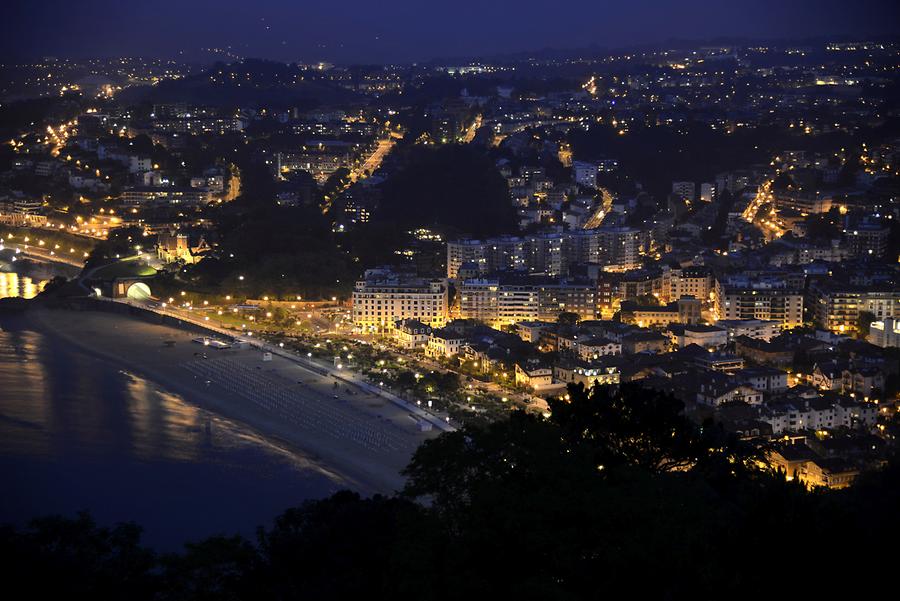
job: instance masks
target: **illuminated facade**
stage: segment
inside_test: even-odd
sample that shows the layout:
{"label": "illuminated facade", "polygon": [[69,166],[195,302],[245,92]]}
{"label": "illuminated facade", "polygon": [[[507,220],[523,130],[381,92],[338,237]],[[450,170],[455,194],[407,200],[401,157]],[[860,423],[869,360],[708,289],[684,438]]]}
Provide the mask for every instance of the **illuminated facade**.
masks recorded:
{"label": "illuminated facade", "polygon": [[820,326],[833,332],[842,333],[857,332],[861,311],[870,313],[879,321],[887,318],[900,317],[900,290],[879,289],[863,286],[841,286],[824,283],[814,287],[812,291],[814,318]]}
{"label": "illuminated facade", "polygon": [[565,281],[530,281],[526,278],[473,279],[466,280],[459,286],[460,314],[462,318],[476,319],[495,326],[540,320],[555,321],[560,313],[569,312],[577,314],[580,319],[593,319],[596,314],[596,288],[592,283]]}
{"label": "illuminated facade", "polygon": [[803,322],[803,294],[799,291],[783,289],[737,289],[725,288],[717,297],[718,304],[717,309],[719,318],[729,320],[755,320],[776,321],[784,328],[799,327]]}
{"label": "illuminated facade", "polygon": [[867,339],[871,343],[882,348],[889,347],[900,347],[900,322],[894,318],[888,318],[881,321],[877,321],[870,324],[870,331]]}
{"label": "illuminated facade", "polygon": [[417,320],[423,324],[435,328],[443,326],[448,319],[448,289],[445,280],[425,280],[417,278],[410,278],[384,270],[368,270],[363,279],[356,283],[352,296],[352,317],[354,326],[358,331],[382,333],[392,331],[397,321],[409,319]]}

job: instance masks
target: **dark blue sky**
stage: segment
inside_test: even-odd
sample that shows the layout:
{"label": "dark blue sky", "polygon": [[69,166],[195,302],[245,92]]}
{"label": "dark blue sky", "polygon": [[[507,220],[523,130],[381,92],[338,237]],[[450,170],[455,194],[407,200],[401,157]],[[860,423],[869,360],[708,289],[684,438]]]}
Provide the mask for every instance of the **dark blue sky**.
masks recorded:
{"label": "dark blue sky", "polygon": [[622,0],[518,1],[496,0],[2,0],[0,58],[27,56],[176,56],[181,49],[195,56],[199,48],[232,46],[238,54],[291,61],[382,62],[423,60],[436,57],[484,55],[549,48],[619,47],[662,42],[674,38],[699,40],[727,36],[773,39],[845,34],[860,37],[898,33],[898,0]]}

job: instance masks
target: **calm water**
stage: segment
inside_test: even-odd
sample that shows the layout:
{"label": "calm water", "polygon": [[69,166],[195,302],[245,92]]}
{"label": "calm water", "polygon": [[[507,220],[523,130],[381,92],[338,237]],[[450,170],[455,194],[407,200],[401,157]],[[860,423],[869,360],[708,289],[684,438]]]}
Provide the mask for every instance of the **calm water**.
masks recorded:
{"label": "calm water", "polygon": [[58,275],[71,278],[78,274],[79,269],[68,265],[34,260],[23,255],[17,255],[9,249],[4,249],[0,245],[0,299],[10,297],[32,298],[41,292],[49,280]]}
{"label": "calm water", "polygon": [[281,511],[304,500],[326,496],[339,488],[332,480],[298,456],[266,442],[244,428],[202,410],[136,376],[126,373],[24,328],[21,319],[0,316],[0,446],[0,521],[20,524],[34,516],[55,513],[70,515],[87,508],[102,525],[131,519],[145,527],[144,541],[160,549],[172,549],[187,541],[218,533],[241,533],[252,536],[257,525],[266,524]]}
{"label": "calm water", "polygon": [[57,276],[72,278],[78,275],[80,268],[65,264],[38,260],[21,254],[17,255],[12,250],[3,248],[0,243],[0,298],[12,297],[33,298],[43,290],[48,281]]}

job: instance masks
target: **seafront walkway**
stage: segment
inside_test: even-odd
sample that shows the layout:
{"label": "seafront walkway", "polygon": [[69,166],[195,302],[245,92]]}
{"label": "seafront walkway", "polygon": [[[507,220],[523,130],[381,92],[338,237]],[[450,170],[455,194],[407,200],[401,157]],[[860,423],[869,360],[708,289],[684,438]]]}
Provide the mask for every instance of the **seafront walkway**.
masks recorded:
{"label": "seafront walkway", "polygon": [[331,365],[286,349],[279,345],[270,343],[256,336],[225,328],[193,315],[189,312],[169,307],[151,306],[145,302],[124,298],[113,299],[99,298],[100,302],[114,302],[175,319],[226,337],[244,341],[252,347],[264,352],[268,352],[288,360],[307,370],[322,376],[330,377],[347,385],[355,386],[371,394],[376,395],[409,412],[413,416],[430,424],[441,431],[456,431],[456,427],[447,416],[438,415],[383,388],[366,381],[362,375],[351,370]]}

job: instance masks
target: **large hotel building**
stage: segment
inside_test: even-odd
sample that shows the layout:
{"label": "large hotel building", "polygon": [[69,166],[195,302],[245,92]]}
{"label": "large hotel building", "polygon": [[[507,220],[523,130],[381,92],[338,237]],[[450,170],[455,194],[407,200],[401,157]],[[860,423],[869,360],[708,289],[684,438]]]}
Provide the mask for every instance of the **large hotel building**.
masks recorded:
{"label": "large hotel building", "polygon": [[413,319],[435,328],[443,326],[448,318],[448,288],[445,280],[430,280],[406,276],[386,269],[372,269],[365,272],[363,279],[357,281],[352,296],[352,317],[354,325],[360,331],[382,333],[392,331],[399,320]]}

